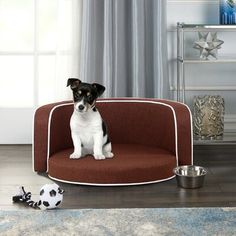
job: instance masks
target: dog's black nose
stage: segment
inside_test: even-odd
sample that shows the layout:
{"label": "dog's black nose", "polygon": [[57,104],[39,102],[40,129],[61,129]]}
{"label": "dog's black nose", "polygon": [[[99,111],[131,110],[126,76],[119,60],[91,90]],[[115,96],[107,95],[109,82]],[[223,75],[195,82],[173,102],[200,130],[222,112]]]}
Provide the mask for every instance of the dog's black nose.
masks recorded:
{"label": "dog's black nose", "polygon": [[83,111],[82,110],[84,109],[84,105],[79,105],[78,109],[79,107],[79,110]]}

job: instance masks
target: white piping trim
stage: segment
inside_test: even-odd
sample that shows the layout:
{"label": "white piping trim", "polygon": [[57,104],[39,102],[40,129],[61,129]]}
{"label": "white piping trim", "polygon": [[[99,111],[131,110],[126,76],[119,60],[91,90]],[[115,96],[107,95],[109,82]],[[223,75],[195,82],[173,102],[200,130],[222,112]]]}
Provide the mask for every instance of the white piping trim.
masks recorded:
{"label": "white piping trim", "polygon": [[[53,107],[49,114],[48,125],[48,132],[47,139],[48,137],[47,146],[47,169],[46,173],[48,170],[48,162],[50,142],[49,140],[50,136],[50,133],[49,124],[51,124],[51,119],[52,113],[55,109],[56,108],[60,107],[61,106],[69,105],[73,105],[73,103],[63,103],[65,104],[61,104],[54,106],[56,107]],[[42,108],[40,107],[39,107],[35,109],[32,122],[32,166],[33,172],[37,173],[37,171],[35,171],[34,164],[34,135],[35,118],[36,113],[39,108]]]}
{"label": "white piping trim", "polygon": [[[177,167],[178,165],[178,146],[177,127],[177,121],[175,111],[171,105],[160,102],[155,101],[135,100],[132,99],[128,100],[103,100],[97,101],[97,103],[116,102],[121,102],[140,103],[144,103],[157,104],[165,106],[170,108],[173,114],[174,119],[175,133],[175,139],[176,163]],[[47,157],[47,171],[46,171],[48,174],[49,162],[50,144],[50,136],[51,118],[53,113],[56,108],[69,105],[73,105],[73,103],[64,103],[66,104],[61,104],[56,106],[50,111],[48,123],[48,138]]]}
{"label": "white piping trim", "polygon": [[[177,103],[183,105],[188,109],[190,118],[190,125],[191,131],[190,129],[191,135],[191,163],[193,166],[193,124],[192,113],[189,107],[189,106],[184,103],[178,101],[174,101]],[[169,101],[171,101],[170,99]]]}
{"label": "white piping trim", "polygon": [[53,176],[48,175],[49,178],[53,180],[65,183],[74,184],[84,185],[89,186],[126,186],[143,185],[157,183],[162,182],[175,178],[175,175],[172,176],[168,178],[154,181],[145,182],[129,183],[125,183],[109,184],[104,184],[92,183],[76,182],[72,181],[68,181],[52,177]]}
{"label": "white piping trim", "polygon": [[63,106],[69,105],[73,105],[73,103],[64,103],[66,104],[61,104],[57,105],[54,107],[53,108],[50,112],[49,114],[48,125],[48,137],[47,152],[47,168],[46,172],[48,172],[48,166],[49,168],[48,162],[49,162],[50,146],[50,135],[51,121],[52,115],[55,109],[56,109]]}

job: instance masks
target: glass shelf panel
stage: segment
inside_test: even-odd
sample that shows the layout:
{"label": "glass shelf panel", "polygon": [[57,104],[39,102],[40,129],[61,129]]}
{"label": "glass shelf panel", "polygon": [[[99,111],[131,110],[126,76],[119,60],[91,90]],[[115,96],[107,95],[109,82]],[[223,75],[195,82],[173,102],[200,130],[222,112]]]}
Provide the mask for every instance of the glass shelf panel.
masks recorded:
{"label": "glass shelf panel", "polygon": [[179,60],[183,63],[236,63],[236,57],[234,58],[227,58],[221,57],[217,59],[204,60],[199,58],[200,59],[180,59],[179,57],[178,61]]}
{"label": "glass shelf panel", "polygon": [[202,24],[198,25],[192,24],[179,24],[178,27],[184,31],[235,31],[236,29],[236,25],[220,25],[216,24],[212,25],[206,25]]}
{"label": "glass shelf panel", "polygon": [[221,137],[213,138],[212,139],[208,138],[198,138],[194,136],[194,145],[211,145],[224,144],[235,145],[236,143],[236,133],[234,132],[226,132],[228,133],[223,133],[225,134]]}

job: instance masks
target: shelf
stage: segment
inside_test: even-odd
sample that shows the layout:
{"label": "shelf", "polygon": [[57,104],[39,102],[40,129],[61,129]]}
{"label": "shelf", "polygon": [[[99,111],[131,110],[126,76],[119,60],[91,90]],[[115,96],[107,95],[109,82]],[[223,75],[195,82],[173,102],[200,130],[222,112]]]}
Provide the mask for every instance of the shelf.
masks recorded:
{"label": "shelf", "polygon": [[236,25],[220,25],[216,24],[208,25],[203,25],[205,24],[200,25],[190,24],[178,23],[178,28],[180,28],[182,30],[188,32],[186,31],[192,32],[197,31],[195,32],[202,31],[235,31],[236,29]]}
{"label": "shelf", "polygon": [[223,133],[225,134],[221,137],[217,137],[216,139],[202,139],[194,137],[194,145],[220,145],[218,144],[227,145],[235,145],[236,143],[236,133],[234,132],[230,133]]}
{"label": "shelf", "polygon": [[[236,86],[232,85],[233,86],[201,86],[203,87],[199,86],[185,86],[184,89],[186,91],[236,91]],[[170,86],[170,90],[173,91],[178,91],[178,89],[177,87]],[[182,92],[183,88],[183,87],[181,87],[179,88]]]}
{"label": "shelf", "polygon": [[233,56],[220,56],[216,59],[211,58],[213,59],[206,60],[198,58],[192,58],[184,59],[180,57],[179,56],[178,61],[182,63],[187,63],[189,64],[194,63],[192,64],[197,63],[236,63],[236,55],[231,55]]}
{"label": "shelf", "polygon": [[[198,64],[199,66],[205,64],[213,65],[214,67],[219,65],[220,62],[224,65],[227,63],[236,63],[236,53],[231,50],[225,51],[220,51],[217,56],[217,59],[212,58],[212,57],[208,60],[201,59],[195,51],[186,52],[186,48],[192,48],[196,37],[192,37],[193,34],[189,34],[189,32],[230,32],[234,33],[233,37],[235,37],[236,31],[236,25],[221,25],[215,24],[209,25],[201,24],[203,25],[194,24],[190,24],[178,23],[177,28],[177,75],[176,88],[172,87],[172,89],[177,91],[177,101],[185,103],[186,99],[186,93],[189,91],[227,91],[236,91],[236,85],[225,84],[220,86],[215,86],[214,83],[206,86],[186,86],[186,81],[189,77],[185,76],[186,68],[192,64],[193,65]],[[236,145],[236,131],[227,130],[222,137],[219,137],[215,139],[204,139],[194,138],[194,145]],[[190,41],[187,41],[188,37],[190,37]]]}
{"label": "shelf", "polygon": [[177,28],[177,84],[176,82],[177,89],[177,100],[185,103],[185,91],[201,91],[205,90],[216,91],[235,91],[236,86],[227,85],[225,86],[213,86],[205,88],[200,86],[192,88],[193,87],[186,87],[185,76],[185,65],[200,65],[204,64],[213,65],[236,63],[236,53],[220,53],[217,55],[217,59],[210,57],[208,60],[202,59],[195,53],[191,55],[187,55],[185,52],[185,33],[188,31],[195,32],[199,32],[203,31],[207,32],[212,31],[216,32],[217,31],[228,31],[236,33],[236,25],[220,25],[216,24],[210,25],[201,24],[201,25],[194,24],[190,24],[178,23]]}

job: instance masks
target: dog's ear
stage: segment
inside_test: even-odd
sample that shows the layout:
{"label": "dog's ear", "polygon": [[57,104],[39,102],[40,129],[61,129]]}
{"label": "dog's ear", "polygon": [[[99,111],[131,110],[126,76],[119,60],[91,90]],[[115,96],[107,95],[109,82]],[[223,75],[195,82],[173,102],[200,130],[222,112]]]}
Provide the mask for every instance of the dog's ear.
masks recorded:
{"label": "dog's ear", "polygon": [[67,81],[67,87],[70,86],[72,90],[78,88],[78,87],[81,82],[79,79],[75,78],[69,78]]}
{"label": "dog's ear", "polygon": [[95,83],[93,83],[92,86],[96,89],[98,96],[98,97],[102,95],[105,90],[105,87],[102,85]]}

